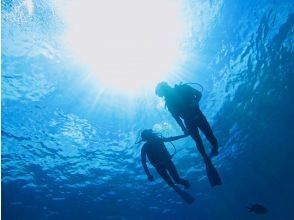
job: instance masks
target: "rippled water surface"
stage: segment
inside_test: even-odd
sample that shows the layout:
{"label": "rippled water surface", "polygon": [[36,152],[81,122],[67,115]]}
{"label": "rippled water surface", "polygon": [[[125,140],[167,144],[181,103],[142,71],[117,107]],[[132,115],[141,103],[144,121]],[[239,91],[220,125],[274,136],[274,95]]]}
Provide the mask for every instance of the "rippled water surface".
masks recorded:
{"label": "rippled water surface", "polygon": [[[2,0],[2,10],[2,193],[2,216],[3,220],[80,219],[183,219],[213,220],[282,219],[289,220],[294,219],[294,164],[293,160],[294,150],[293,102],[294,98],[294,4],[292,0],[191,0],[181,1],[189,22],[187,37],[183,48],[186,58],[169,80],[173,82],[199,81],[205,88],[200,105],[211,124],[220,144],[220,155],[213,160],[223,180],[223,186],[216,188],[210,188],[202,160],[196,151],[193,141],[189,138],[176,142],[177,152],[174,161],[181,175],[189,179],[192,185],[188,192],[196,198],[193,205],[187,205],[151,170],[157,180],[153,183],[147,182],[140,160],[140,146],[135,144],[138,139],[138,135],[143,128],[155,128],[167,136],[178,134],[180,130],[160,101],[151,90],[140,96],[131,98],[110,94],[98,88],[87,77],[87,70],[73,59],[60,39],[67,25],[59,15],[56,1],[30,0]],[[263,216],[248,213],[246,207],[254,203],[260,203],[266,206],[270,212]]]}

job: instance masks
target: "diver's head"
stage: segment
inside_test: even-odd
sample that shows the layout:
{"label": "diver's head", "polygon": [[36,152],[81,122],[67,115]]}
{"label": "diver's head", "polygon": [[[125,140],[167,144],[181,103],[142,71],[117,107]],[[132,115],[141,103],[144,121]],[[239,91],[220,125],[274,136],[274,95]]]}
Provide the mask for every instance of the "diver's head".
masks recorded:
{"label": "diver's head", "polygon": [[155,139],[153,138],[157,136],[154,134],[152,129],[146,129],[142,131],[141,136],[141,140],[144,141],[148,141],[153,139]]}
{"label": "diver's head", "polygon": [[157,96],[161,97],[166,96],[168,92],[171,88],[168,84],[168,83],[163,81],[159,83],[158,83],[155,89],[155,92]]}

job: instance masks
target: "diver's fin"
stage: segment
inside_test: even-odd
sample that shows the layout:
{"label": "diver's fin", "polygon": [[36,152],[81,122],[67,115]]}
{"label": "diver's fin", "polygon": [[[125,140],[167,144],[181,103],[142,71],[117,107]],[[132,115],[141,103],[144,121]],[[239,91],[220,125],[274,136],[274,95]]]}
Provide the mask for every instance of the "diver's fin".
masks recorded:
{"label": "diver's fin", "polygon": [[176,186],[175,185],[174,189],[178,194],[186,203],[191,204],[193,203],[195,199],[189,194],[178,187]]}
{"label": "diver's fin", "polygon": [[219,154],[218,149],[217,147],[213,147],[209,155],[210,158],[212,158],[218,155]]}
{"label": "diver's fin", "polygon": [[212,187],[217,186],[222,184],[221,178],[220,177],[216,169],[213,165],[210,159],[206,159],[205,162],[207,175],[208,177],[208,179]]}

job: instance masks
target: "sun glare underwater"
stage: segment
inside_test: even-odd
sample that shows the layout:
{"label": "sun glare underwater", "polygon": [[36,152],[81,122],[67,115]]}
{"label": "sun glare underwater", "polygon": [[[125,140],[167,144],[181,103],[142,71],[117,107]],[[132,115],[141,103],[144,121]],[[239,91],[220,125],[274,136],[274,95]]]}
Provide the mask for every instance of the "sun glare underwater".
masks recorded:
{"label": "sun glare underwater", "polygon": [[170,72],[181,57],[180,44],[184,34],[184,19],[181,14],[179,0],[170,1],[166,0],[158,1],[153,0],[147,1],[138,1],[134,0],[120,1],[103,1],[87,0],[85,1],[75,1],[67,5],[62,3],[58,4],[61,16],[65,23],[65,32],[63,38],[64,43],[79,60],[88,66],[92,77],[103,86],[122,92],[136,92],[136,90],[143,88],[152,88]]}
{"label": "sun glare underwater", "polygon": [[[202,220],[294,219],[294,161],[294,125],[293,121],[294,79],[294,5],[293,0],[147,0],[3,0],[1,4],[2,16],[2,50],[1,105],[2,109],[1,128],[1,182],[2,220],[73,220],[88,219],[147,220],[151,219]],[[152,129],[157,135],[165,137],[181,135],[183,131],[169,112],[168,100],[155,95],[155,86],[162,81],[167,81],[171,86],[189,83],[194,88],[202,92],[200,108],[210,124],[219,144],[219,154],[211,160],[202,158],[190,136],[166,144],[167,150],[174,155],[172,160],[181,178],[189,180],[191,188],[174,190],[167,185],[151,164],[147,164],[155,181],[149,182],[141,163],[141,134],[144,129]],[[214,168],[218,173],[223,185],[212,187],[211,172]],[[211,135],[200,132],[206,151],[210,152]],[[188,205],[189,195],[196,199]],[[177,179],[187,188],[187,182]]]}

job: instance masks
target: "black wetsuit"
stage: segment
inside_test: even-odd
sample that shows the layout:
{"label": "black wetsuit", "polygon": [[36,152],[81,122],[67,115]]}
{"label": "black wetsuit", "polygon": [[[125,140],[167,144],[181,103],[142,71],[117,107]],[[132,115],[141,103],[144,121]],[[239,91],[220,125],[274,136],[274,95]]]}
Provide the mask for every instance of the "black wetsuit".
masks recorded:
{"label": "black wetsuit", "polygon": [[141,155],[142,163],[145,164],[146,162],[146,154],[148,158],[148,159],[152,165],[153,165],[159,174],[167,183],[169,185],[173,187],[175,186],[168,173],[170,174],[175,182],[179,184],[186,185],[187,181],[179,177],[178,173],[174,164],[171,159],[171,156],[167,150],[165,146],[163,141],[159,138],[156,138],[156,139],[146,142],[143,146],[141,150]]}
{"label": "black wetsuit", "polygon": [[199,107],[199,102],[201,98],[201,92],[187,85],[180,85],[174,87],[171,95],[165,97],[166,106],[173,116],[177,121],[183,119],[186,128],[189,132],[191,136],[195,141],[198,149],[202,156],[207,157],[204,148],[201,138],[200,139],[199,128],[203,132],[213,147],[218,148],[218,143],[206,118],[202,112]]}

